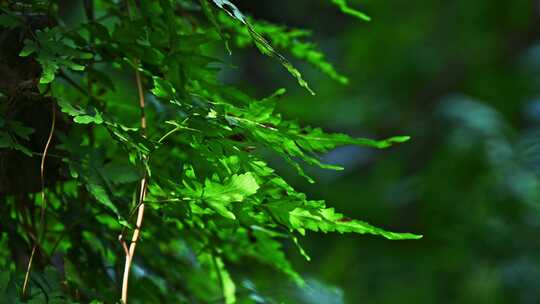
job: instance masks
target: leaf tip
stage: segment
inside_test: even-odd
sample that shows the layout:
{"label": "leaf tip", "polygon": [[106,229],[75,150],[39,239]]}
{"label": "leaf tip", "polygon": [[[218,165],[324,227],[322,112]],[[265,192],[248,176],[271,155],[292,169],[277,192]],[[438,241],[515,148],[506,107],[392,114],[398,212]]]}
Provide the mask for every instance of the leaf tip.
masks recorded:
{"label": "leaf tip", "polygon": [[412,138],[409,136],[396,136],[391,139],[392,142],[399,143],[403,143],[408,141]]}

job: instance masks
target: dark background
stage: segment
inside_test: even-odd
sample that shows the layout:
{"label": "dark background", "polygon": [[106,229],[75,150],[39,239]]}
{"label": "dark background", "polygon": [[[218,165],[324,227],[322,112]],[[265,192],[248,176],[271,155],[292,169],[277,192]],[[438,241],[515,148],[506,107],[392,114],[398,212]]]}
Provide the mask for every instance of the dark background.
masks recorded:
{"label": "dark background", "polygon": [[[363,22],[342,14],[326,0],[262,1],[236,0],[236,4],[245,13],[274,22],[314,30],[313,39],[340,71],[350,78],[349,86],[339,85],[304,63],[295,62],[317,93],[315,97],[308,96],[278,64],[252,50],[236,50],[230,60],[239,67],[223,73],[223,79],[261,97],[280,87],[286,87],[289,93],[279,106],[286,116],[297,118],[303,123],[322,126],[327,130],[377,138],[404,134],[412,136],[412,141],[387,150],[379,151],[347,147],[329,153],[325,158],[328,162],[342,164],[347,169],[338,173],[310,169],[320,182],[309,186],[291,170],[279,163],[274,163],[295,185],[315,198],[327,199],[328,204],[349,215],[389,229],[424,234],[420,241],[389,241],[371,236],[310,234],[303,243],[313,259],[308,263],[291,247],[290,254],[297,269],[309,278],[310,284],[295,296],[309,303],[540,303],[540,136],[540,2],[527,0],[379,1],[371,0],[349,1],[351,5],[369,14],[374,20]],[[267,279],[269,287],[279,284],[271,277]]]}

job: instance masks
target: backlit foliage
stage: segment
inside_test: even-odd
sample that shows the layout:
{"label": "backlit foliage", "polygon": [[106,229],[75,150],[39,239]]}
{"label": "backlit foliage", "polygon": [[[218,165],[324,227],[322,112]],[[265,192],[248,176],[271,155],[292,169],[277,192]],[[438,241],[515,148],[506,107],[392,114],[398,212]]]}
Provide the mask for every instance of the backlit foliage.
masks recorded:
{"label": "backlit foliage", "polygon": [[[321,163],[320,155],[341,145],[356,145],[375,148],[385,148],[409,140],[405,135],[377,141],[327,133],[318,127],[302,126],[275,113],[276,102],[286,97],[284,88],[265,98],[252,97],[218,80],[219,70],[230,68],[212,51],[218,47],[228,53],[238,47],[254,46],[263,54],[276,60],[307,93],[306,98],[315,92],[285,55],[304,60],[338,82],[347,83],[347,78],[336,71],[314,44],[306,41],[311,32],[252,19],[227,0],[182,0],[138,1],[89,0],[81,2],[86,14],[84,21],[76,24],[65,22],[55,1],[2,1],[1,25],[3,57],[22,62],[25,71],[15,75],[19,67],[11,65],[12,81],[2,81],[0,111],[0,188],[0,297],[13,304],[19,301],[31,249],[36,243],[37,251],[29,277],[28,291],[22,296],[32,303],[114,302],[119,301],[125,255],[122,243],[130,239],[140,205],[147,205],[141,235],[131,270],[130,303],[262,303],[271,302],[271,295],[260,295],[249,282],[251,266],[273,268],[301,286],[303,280],[285,256],[283,245],[296,246],[301,254],[310,259],[300,246],[299,238],[309,231],[372,234],[394,240],[419,238],[414,234],[389,232],[362,221],[348,218],[319,200],[313,200],[296,190],[271,168],[262,156],[270,152],[278,155],[309,181],[314,182],[303,170],[304,164],[340,171],[339,165]],[[136,86],[135,70],[140,77],[139,85],[145,101],[145,129],[139,123],[141,116],[135,88],[119,94],[118,86]],[[341,1],[333,1],[343,12],[365,19],[369,18]],[[44,188],[40,187],[39,161],[45,153]],[[141,179],[148,185],[144,203],[138,199]],[[53,122],[50,150],[44,152],[48,131]],[[45,221],[38,220],[42,209]]]}

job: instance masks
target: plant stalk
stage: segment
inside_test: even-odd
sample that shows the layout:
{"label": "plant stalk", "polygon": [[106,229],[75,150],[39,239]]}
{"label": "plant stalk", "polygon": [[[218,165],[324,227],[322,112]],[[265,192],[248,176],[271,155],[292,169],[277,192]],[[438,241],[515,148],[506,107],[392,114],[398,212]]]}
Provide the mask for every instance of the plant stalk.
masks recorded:
{"label": "plant stalk", "polygon": [[40,243],[44,237],[45,231],[45,212],[47,207],[45,193],[45,178],[44,174],[45,168],[45,163],[48,151],[54,134],[56,122],[56,110],[55,101],[51,99],[51,105],[52,119],[50,131],[42,154],[40,168],[41,195],[42,203],[40,211],[40,218],[39,225],[41,232],[38,231],[31,253],[29,260],[28,265],[23,284],[21,295],[24,300],[28,286],[28,284],[33,262],[36,251]]}
{"label": "plant stalk", "polygon": [[[144,216],[145,206],[144,202],[147,190],[147,174],[145,170],[140,182],[139,196],[138,201],[138,209],[135,229],[134,230],[129,248],[126,252],[126,256],[123,276],[122,287],[121,301],[123,304],[127,304],[129,281],[129,275],[137,243],[140,238],[141,229]],[[142,82],[140,72],[136,68],[135,75],[139,98],[139,103],[141,120],[140,121],[142,134],[146,138],[146,131],[147,123],[146,125],[145,104],[144,91],[142,86]],[[146,162],[146,157],[143,157],[143,162]],[[122,239],[121,242],[125,242]]]}

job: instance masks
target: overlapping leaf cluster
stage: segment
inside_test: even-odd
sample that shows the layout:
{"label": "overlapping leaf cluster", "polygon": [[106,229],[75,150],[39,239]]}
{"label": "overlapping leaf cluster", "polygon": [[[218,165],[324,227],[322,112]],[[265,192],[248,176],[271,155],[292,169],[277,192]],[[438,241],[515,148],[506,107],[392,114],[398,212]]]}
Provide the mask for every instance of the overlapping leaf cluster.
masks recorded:
{"label": "overlapping leaf cluster", "polygon": [[[146,174],[149,181],[146,202],[150,208],[145,218],[142,240],[138,250],[131,298],[147,303],[167,302],[206,303],[223,299],[224,303],[251,302],[236,283],[250,279],[245,266],[255,262],[274,268],[301,284],[303,279],[294,270],[283,251],[283,244],[294,244],[306,258],[297,238],[309,231],[372,234],[392,239],[415,239],[417,235],[390,232],[344,216],[320,201],[309,199],[286,182],[261,157],[259,151],[274,151],[310,181],[314,182],[301,168],[305,164],[340,170],[339,166],[321,163],[319,155],[342,145],[357,145],[383,149],[409,139],[402,136],[379,141],[326,133],[319,128],[300,126],[297,122],[285,120],[275,111],[275,103],[286,93],[282,88],[266,99],[253,98],[230,86],[223,85],[217,78],[222,60],[210,56],[206,50],[224,42],[226,47],[255,45],[262,53],[276,59],[309,92],[314,93],[299,72],[278,50],[289,51],[293,56],[306,60],[337,81],[347,82],[311,43],[301,41],[309,32],[274,25],[245,16],[232,2],[224,0],[123,2],[100,0],[93,3],[94,16],[88,16],[88,21],[69,28],[61,22],[56,26],[35,30],[18,21],[21,12],[5,10],[2,25],[8,30],[34,31],[25,41],[19,56],[33,58],[43,67],[39,83],[42,94],[52,98],[70,127],[56,132],[56,152],[64,164],[65,178],[44,190],[48,199],[46,241],[41,246],[43,265],[51,265],[52,260],[62,259],[61,267],[48,266],[44,274],[33,274],[33,297],[48,297],[48,291],[40,287],[39,279],[54,274],[64,277],[61,299],[85,302],[91,299],[108,302],[117,299],[124,256],[116,235],[132,229],[139,179]],[[116,94],[118,75],[133,75],[134,69],[141,72],[147,103],[148,128],[146,137],[141,134],[135,93],[126,100]],[[20,123],[1,118],[0,123],[0,147],[19,150],[30,155],[40,151],[28,151],[23,142],[32,131]],[[22,274],[16,272],[11,276],[3,276],[0,287],[17,286]],[[7,196],[2,203],[12,209],[17,202],[17,197]],[[344,1],[333,1],[348,13],[352,13]],[[19,224],[17,216],[1,215],[15,225]],[[20,270],[18,265],[4,261],[5,267]],[[24,236],[22,241],[31,244],[32,238]]]}

